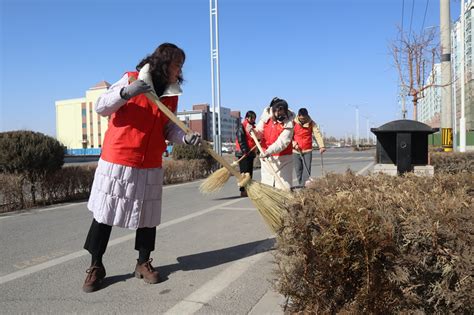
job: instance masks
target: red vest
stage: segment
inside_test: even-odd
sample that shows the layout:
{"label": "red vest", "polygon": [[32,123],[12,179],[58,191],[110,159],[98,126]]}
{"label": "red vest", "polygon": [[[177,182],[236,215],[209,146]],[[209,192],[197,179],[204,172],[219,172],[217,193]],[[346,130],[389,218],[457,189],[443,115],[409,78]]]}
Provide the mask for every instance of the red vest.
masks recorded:
{"label": "red vest", "polygon": [[313,131],[313,123],[309,124],[309,127],[304,127],[300,124],[296,122],[293,124],[295,125],[294,130],[293,140],[296,141],[301,151],[302,150],[310,150],[312,149],[312,145],[313,139],[312,141]]}
{"label": "red vest", "polygon": [[[148,100],[143,93],[132,98],[117,111],[110,116],[108,127],[105,135],[101,158],[106,161],[117,164],[139,168],[156,168],[162,166],[162,155],[166,148],[164,132],[165,125],[169,120],[158,108],[157,106]],[[172,96],[168,97],[161,97],[160,101],[169,108],[172,112],[176,112],[178,101],[178,96]],[[129,77],[138,77],[138,72],[128,72]]]}
{"label": "red vest", "polygon": [[[274,123],[274,122],[270,117],[264,125],[263,136],[261,140],[261,147],[265,150],[272,144],[276,141],[284,129],[283,124],[278,122]],[[282,151],[276,154],[272,154],[273,156],[290,155],[292,154],[292,146],[290,141],[289,145]]]}
{"label": "red vest", "polygon": [[[243,123],[242,123],[244,131],[245,131],[247,145],[249,149],[250,151],[256,144],[252,137],[250,136],[249,132],[247,132],[246,128],[249,123],[247,120],[248,119],[244,119]],[[241,149],[238,140],[236,140],[236,150],[237,152],[241,152]]]}

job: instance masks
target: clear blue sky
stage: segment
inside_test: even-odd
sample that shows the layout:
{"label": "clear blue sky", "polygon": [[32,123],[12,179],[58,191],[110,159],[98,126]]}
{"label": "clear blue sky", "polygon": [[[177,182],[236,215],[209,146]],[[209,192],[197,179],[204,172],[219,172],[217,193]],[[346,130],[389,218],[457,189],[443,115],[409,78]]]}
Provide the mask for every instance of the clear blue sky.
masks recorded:
{"label": "clear blue sky", "polygon": [[[439,26],[439,0],[219,0],[219,27],[221,82],[221,105],[244,113],[251,108],[259,114],[274,96],[286,99],[294,111],[303,106],[308,108],[314,120],[323,126],[327,135],[342,136],[355,132],[355,109],[347,104],[360,104],[360,134],[365,137],[366,127],[365,115],[370,115],[376,126],[399,117],[400,107],[397,100],[397,74],[387,47],[397,36],[397,25],[402,25],[402,6],[404,2],[403,27],[406,32],[411,24],[413,30],[419,32],[423,24],[426,5],[428,6],[424,27]],[[55,100],[84,97],[86,90],[102,80],[112,83],[119,79],[125,70],[133,70],[138,62],[163,42],[174,42],[186,51],[184,95],[180,99],[179,109],[191,109],[192,104],[211,102],[209,23],[209,0],[130,1],[116,0],[0,0],[1,48],[0,131],[29,129],[55,136]],[[451,19],[457,19],[459,14],[459,1],[451,0]]]}

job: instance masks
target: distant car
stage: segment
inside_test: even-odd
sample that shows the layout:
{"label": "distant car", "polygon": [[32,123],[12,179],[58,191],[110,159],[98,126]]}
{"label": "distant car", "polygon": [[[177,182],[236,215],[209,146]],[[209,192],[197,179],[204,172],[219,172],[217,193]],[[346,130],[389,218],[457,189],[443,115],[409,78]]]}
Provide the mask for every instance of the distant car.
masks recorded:
{"label": "distant car", "polygon": [[222,147],[222,153],[227,153],[229,154],[233,152],[232,148],[228,147]]}

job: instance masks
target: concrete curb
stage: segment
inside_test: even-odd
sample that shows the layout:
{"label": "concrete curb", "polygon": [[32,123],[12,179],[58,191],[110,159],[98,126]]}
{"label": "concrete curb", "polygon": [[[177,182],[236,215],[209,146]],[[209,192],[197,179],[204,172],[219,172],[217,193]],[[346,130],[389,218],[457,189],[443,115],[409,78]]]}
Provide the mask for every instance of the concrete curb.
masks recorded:
{"label": "concrete curb", "polygon": [[270,289],[263,296],[251,310],[248,314],[251,315],[282,315],[284,314],[282,306],[283,306],[285,302],[285,298],[280,294]]}

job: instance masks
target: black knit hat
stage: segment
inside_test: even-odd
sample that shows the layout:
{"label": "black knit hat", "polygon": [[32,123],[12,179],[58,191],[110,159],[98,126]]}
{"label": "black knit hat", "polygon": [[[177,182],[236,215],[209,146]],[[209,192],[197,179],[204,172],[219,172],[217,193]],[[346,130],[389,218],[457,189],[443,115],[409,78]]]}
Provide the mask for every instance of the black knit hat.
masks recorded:
{"label": "black knit hat", "polygon": [[284,113],[288,113],[288,103],[284,100],[277,97],[276,97],[274,98],[273,98],[270,104],[271,109],[272,107],[273,112],[277,111],[280,107],[281,108],[286,112]]}

